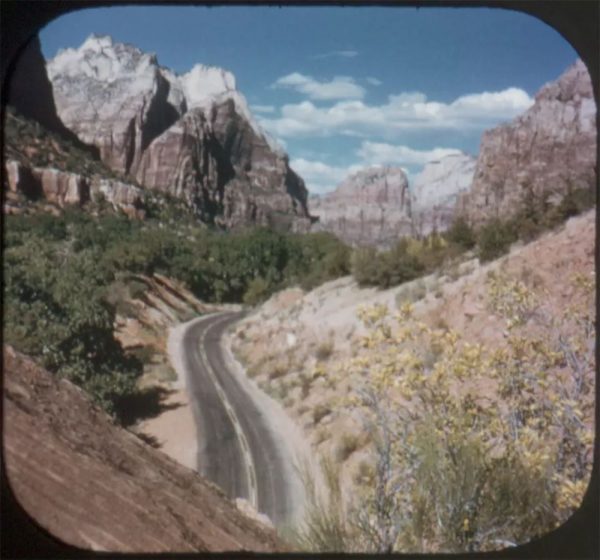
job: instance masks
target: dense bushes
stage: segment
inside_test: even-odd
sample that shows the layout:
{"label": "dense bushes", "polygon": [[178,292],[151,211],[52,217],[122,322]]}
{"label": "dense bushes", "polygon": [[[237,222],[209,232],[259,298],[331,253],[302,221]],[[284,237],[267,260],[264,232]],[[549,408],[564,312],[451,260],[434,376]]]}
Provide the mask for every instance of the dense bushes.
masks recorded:
{"label": "dense bushes", "polygon": [[507,252],[511,244],[517,240],[517,233],[511,222],[504,222],[498,219],[493,219],[479,229],[477,237],[477,242],[479,253],[479,257],[482,262],[489,261],[497,258]]}
{"label": "dense bushes", "polygon": [[[118,413],[120,403],[136,394],[136,379],[141,373],[143,364],[134,356],[127,355],[114,336],[113,328],[117,308],[122,312],[128,306],[116,295],[126,278],[133,274],[161,273],[182,280],[201,299],[214,302],[242,302],[254,304],[266,298],[276,290],[292,283],[299,283],[310,287],[349,271],[349,250],[335,238],[329,234],[285,235],[262,229],[225,234],[192,223],[178,206],[167,202],[164,208],[154,207],[154,216],[144,222],[129,219],[122,214],[111,212],[94,216],[72,209],[55,216],[47,214],[13,215],[6,217],[5,253],[5,334],[7,342],[24,352],[37,358],[49,370],[69,378],[89,391],[96,400],[110,412]],[[129,288],[139,297],[144,287],[137,285]]]}
{"label": "dense bushes", "polygon": [[454,248],[435,233],[422,240],[407,238],[401,238],[390,250],[379,252],[372,248],[357,249],[352,256],[352,273],[359,286],[377,286],[385,289],[411,280],[437,269],[445,260],[457,254]]}
{"label": "dense bushes", "polygon": [[526,191],[516,212],[512,217],[505,219],[493,218],[475,230],[463,216],[458,216],[448,230],[442,235],[438,235],[435,231],[423,239],[401,238],[390,250],[378,251],[373,248],[357,248],[351,258],[353,276],[360,286],[376,286],[385,289],[411,280],[439,269],[446,262],[450,262],[468,250],[474,250],[481,262],[491,261],[505,254],[513,243],[519,240],[529,242],[544,232],[557,226],[567,219],[593,207],[596,201],[595,190],[587,188],[570,188],[558,204],[549,204],[547,195],[535,195],[530,191]]}
{"label": "dense bushes", "polygon": [[445,237],[448,241],[468,250],[473,248],[477,242],[474,231],[463,216],[458,216],[454,221],[449,229],[445,233]]}
{"label": "dense bushes", "polygon": [[113,333],[115,308],[106,301],[106,289],[113,277],[110,271],[103,269],[93,251],[82,251],[66,259],[62,248],[41,238],[25,238],[23,243],[6,249],[4,274],[5,286],[5,331],[6,341],[25,353],[37,357],[46,368],[70,379],[90,392],[97,402],[113,413],[121,398],[135,390],[135,380],[142,370],[142,364],[134,357],[126,355]]}
{"label": "dense bushes", "polygon": [[[448,328],[431,328],[416,317],[410,304],[403,305],[393,317],[385,305],[359,308],[365,331],[352,358],[331,367],[328,376],[333,384],[350,375],[355,381],[340,410],[353,417],[359,416],[370,437],[367,461],[373,468],[363,468],[357,487],[342,500],[337,499],[339,481],[325,477],[328,491],[320,501],[311,500],[299,542],[306,550],[424,553],[486,551],[523,543],[564,523],[580,505],[591,476],[594,444],[594,314],[595,275],[589,272],[573,276],[570,306],[557,312],[542,291],[538,294],[521,280],[500,274],[487,276],[487,309],[504,322],[506,331],[497,344],[477,343]],[[341,460],[358,447],[358,440],[342,441],[337,454]]]}

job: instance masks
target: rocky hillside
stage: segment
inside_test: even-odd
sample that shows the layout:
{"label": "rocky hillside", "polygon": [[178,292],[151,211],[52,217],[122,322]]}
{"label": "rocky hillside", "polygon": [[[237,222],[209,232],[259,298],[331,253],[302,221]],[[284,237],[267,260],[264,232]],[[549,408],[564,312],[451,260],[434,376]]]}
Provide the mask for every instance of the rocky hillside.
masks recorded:
{"label": "rocky hillside", "polygon": [[61,380],[43,370],[30,360],[4,347],[4,459],[11,488],[23,508],[45,529],[60,540],[80,548],[116,552],[185,552],[238,550],[273,551],[279,547],[274,532],[241,514],[217,488],[207,483],[196,473],[178,464],[128,432],[115,426],[107,415],[92,405],[83,392],[66,380]]}
{"label": "rocky hillside", "polygon": [[505,217],[513,214],[528,197],[549,197],[550,202],[558,200],[570,189],[596,189],[596,109],[590,77],[584,64],[578,59],[559,79],[544,86],[536,95],[534,105],[525,113],[510,123],[485,132],[482,139],[473,182],[470,192],[462,198],[459,210],[465,212],[475,224],[480,223],[493,216]]}
{"label": "rocky hillside", "polygon": [[203,220],[229,227],[251,224],[271,225],[304,232],[310,223],[306,206],[307,191],[302,180],[289,168],[287,156],[266,134],[253,119],[243,95],[237,90],[233,75],[219,68],[197,65],[182,77],[159,65],[155,55],[144,53],[133,46],[113,42],[111,38],[91,35],[79,48],[60,51],[47,65],[59,117],[82,141],[97,148],[103,162],[111,169],[137,179],[142,186],[170,194],[187,202]]}
{"label": "rocky hillside", "polygon": [[310,213],[320,219],[314,226],[315,230],[331,231],[345,242],[354,245],[373,245],[386,246],[391,244],[401,236],[411,234],[410,199],[406,175],[400,168],[386,167],[375,167],[362,170],[352,175],[342,182],[332,193],[310,199]]}
{"label": "rocky hillside", "polygon": [[[363,337],[367,331],[359,317],[361,309],[384,305],[393,317],[407,303],[413,303],[415,315],[431,329],[450,329],[458,333],[469,345],[482,344],[489,349],[501,348],[507,337],[506,324],[494,311],[490,303],[489,280],[494,273],[517,279],[541,296],[546,319],[556,317],[559,330],[568,324],[563,311],[578,301],[577,275],[594,278],[595,213],[591,211],[571,219],[562,227],[527,245],[515,245],[509,254],[491,263],[479,264],[476,259],[464,260],[431,275],[387,290],[359,287],[351,277],[337,279],[307,293],[295,288],[280,292],[238,324],[232,336],[234,350],[257,385],[282,402],[288,412],[302,427],[316,454],[331,457],[341,478],[343,491],[347,498],[354,497],[367,485],[373,484],[371,477],[375,464],[369,435],[364,431],[364,418],[345,404],[348,395],[363,383],[367,368],[357,371],[347,366],[355,361],[364,365],[378,359]],[[549,387],[561,387],[563,382],[559,376],[548,376]],[[476,390],[489,397],[491,386],[486,382]],[[593,426],[593,407],[586,413],[585,422]],[[593,387],[594,372],[592,368],[585,374]],[[587,339],[592,359],[594,341],[592,336]],[[435,361],[436,355],[432,355],[425,359]],[[583,308],[593,310],[587,303]]]}
{"label": "rocky hillside", "polygon": [[452,155],[428,163],[410,186],[411,195],[408,201],[406,179],[400,170],[392,168],[362,171],[345,180],[332,194],[310,199],[310,210],[321,219],[314,227],[333,232],[348,243],[387,246],[403,234],[427,235],[433,230],[445,231],[457,215],[466,214],[476,227],[493,217],[507,218],[515,215],[529,201],[558,203],[568,190],[594,189],[596,185],[596,110],[590,78],[585,65],[579,60],[556,80],[546,85],[539,91],[531,108],[512,122],[483,133],[478,159],[465,154]]}
{"label": "rocky hillside", "polygon": [[18,212],[23,210],[31,200],[44,200],[56,206],[82,205],[90,201],[102,199],[132,216],[142,216],[143,191],[122,175],[113,171],[99,161],[97,149],[79,140],[75,134],[64,126],[57,114],[51,86],[46,71],[39,41],[36,37],[28,45],[19,59],[8,85],[7,98],[8,106],[5,114],[4,131],[4,158],[5,164],[4,185],[6,194],[5,212]]}
{"label": "rocky hillside", "polygon": [[472,156],[465,154],[447,155],[439,160],[428,162],[420,174],[416,176],[411,188],[413,232],[419,235],[427,235],[435,229],[439,232],[444,231],[450,226],[454,218],[454,210],[459,194],[468,191],[472,183],[476,161]]}

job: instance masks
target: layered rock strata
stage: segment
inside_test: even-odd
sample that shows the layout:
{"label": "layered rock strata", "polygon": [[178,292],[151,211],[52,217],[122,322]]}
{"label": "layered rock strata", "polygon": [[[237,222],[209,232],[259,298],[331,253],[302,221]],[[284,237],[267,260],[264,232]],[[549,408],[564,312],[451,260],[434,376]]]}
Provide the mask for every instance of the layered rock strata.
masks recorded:
{"label": "layered rock strata", "polygon": [[189,72],[180,76],[158,65],[156,57],[132,46],[113,42],[111,38],[91,35],[79,48],[61,51],[47,65],[60,118],[83,141],[98,147],[102,161],[113,170],[135,177],[142,186],[171,194],[186,201],[198,214],[201,219],[228,227],[256,224],[280,226],[297,231],[306,231],[310,224],[306,203],[307,192],[302,180],[290,169],[287,156],[253,119],[245,99],[237,89],[233,75],[219,68],[197,65]]}
{"label": "layered rock strata", "polygon": [[466,154],[452,154],[438,160],[427,163],[411,185],[413,234],[418,235],[427,235],[435,230],[441,232],[449,228],[455,216],[455,208],[460,194],[468,191],[471,186],[475,169],[476,159]]}
{"label": "layered rock strata", "polygon": [[317,231],[330,231],[347,243],[354,245],[376,245],[382,247],[390,246],[400,237],[411,233],[411,204],[407,178],[402,169],[391,167],[372,167],[360,171],[347,178],[332,193],[310,199],[310,213],[319,219],[312,228]]}
{"label": "layered rock strata", "polygon": [[79,174],[48,167],[29,167],[19,162],[13,160],[6,162],[6,174],[8,186],[11,193],[21,193],[29,200],[44,199],[61,207],[72,205],[82,205],[91,200],[98,200],[102,197],[116,208],[120,209],[130,216],[140,217],[143,212],[143,190],[137,187],[117,180],[102,178],[96,175],[89,178]]}
{"label": "layered rock strata", "polygon": [[467,214],[474,224],[479,224],[493,217],[508,217],[532,197],[547,198],[550,203],[559,201],[569,189],[585,188],[596,189],[596,108],[590,76],[583,62],[578,59],[557,81],[547,84],[539,91],[531,108],[512,122],[487,131],[483,135],[472,187],[467,195],[461,195],[457,211]]}

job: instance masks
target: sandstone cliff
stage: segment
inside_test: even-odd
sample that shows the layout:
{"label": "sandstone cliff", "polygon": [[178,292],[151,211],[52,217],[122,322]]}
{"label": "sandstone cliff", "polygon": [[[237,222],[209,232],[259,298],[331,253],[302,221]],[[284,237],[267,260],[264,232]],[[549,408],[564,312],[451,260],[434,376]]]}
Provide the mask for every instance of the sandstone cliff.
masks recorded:
{"label": "sandstone cliff", "polygon": [[136,186],[113,179],[105,178],[95,175],[90,177],[69,171],[65,171],[52,167],[30,167],[14,160],[9,160],[6,164],[6,177],[9,189],[7,198],[20,193],[30,200],[44,199],[62,208],[69,205],[81,206],[91,200],[98,200],[102,198],[116,209],[120,209],[132,217],[143,217],[143,191]]}
{"label": "sandstone cliff", "polygon": [[456,204],[460,193],[467,192],[472,183],[475,167],[476,159],[466,154],[447,155],[439,160],[428,162],[420,174],[416,176],[411,186],[413,231],[417,235],[426,235],[435,230],[439,232],[445,231],[451,224],[454,218]]}
{"label": "sandstone cliff", "polygon": [[536,95],[534,105],[525,113],[510,123],[485,132],[482,139],[472,187],[467,196],[461,196],[458,210],[467,214],[473,223],[478,224],[494,216],[507,217],[516,211],[526,196],[548,197],[550,202],[557,202],[569,188],[596,188],[596,109],[590,77],[584,64],[579,59],[559,79],[544,86]]}
{"label": "sandstone cliff", "polygon": [[11,489],[19,503],[36,522],[58,539],[81,548],[114,552],[176,552],[242,550],[271,552],[280,547],[274,532],[246,517],[215,487],[202,479],[197,473],[178,464],[125,430],[114,425],[108,416],[93,405],[81,390],[66,380],[56,378],[10,348],[4,348],[4,461]]}
{"label": "sandstone cliff", "polygon": [[197,65],[182,77],[159,65],[155,57],[132,46],[113,42],[111,38],[91,35],[79,48],[62,50],[47,65],[60,118],[83,141],[97,147],[102,161],[112,169],[136,178],[142,186],[170,193],[186,201],[203,220],[230,227],[249,224],[278,225],[298,231],[306,231],[310,223],[306,206],[306,189],[302,180],[290,169],[287,157],[254,120],[243,96],[237,91],[233,74],[218,68]]}
{"label": "sandstone cliff", "polygon": [[314,197],[309,200],[311,214],[320,219],[312,228],[316,231],[330,231],[346,242],[353,245],[375,245],[383,247],[391,245],[400,237],[411,233],[410,200],[406,175],[400,168],[386,167],[374,167],[359,171],[346,179],[332,193],[319,197]]}

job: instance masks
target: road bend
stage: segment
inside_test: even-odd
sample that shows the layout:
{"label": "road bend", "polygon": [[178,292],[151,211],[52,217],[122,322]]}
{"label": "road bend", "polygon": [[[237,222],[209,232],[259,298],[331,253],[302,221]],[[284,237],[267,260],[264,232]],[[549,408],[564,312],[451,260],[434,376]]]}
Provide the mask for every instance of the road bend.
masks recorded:
{"label": "road bend", "polygon": [[187,324],[182,340],[182,364],[185,370],[187,388],[197,428],[198,438],[198,472],[222,488],[230,498],[245,497],[258,511],[267,514],[276,526],[291,520],[293,506],[290,494],[290,483],[286,480],[285,455],[278,445],[273,433],[276,427],[270,426],[266,417],[252,398],[237,380],[235,374],[228,369],[221,342],[224,333],[228,326],[240,319],[243,312],[222,312],[199,318]]}

